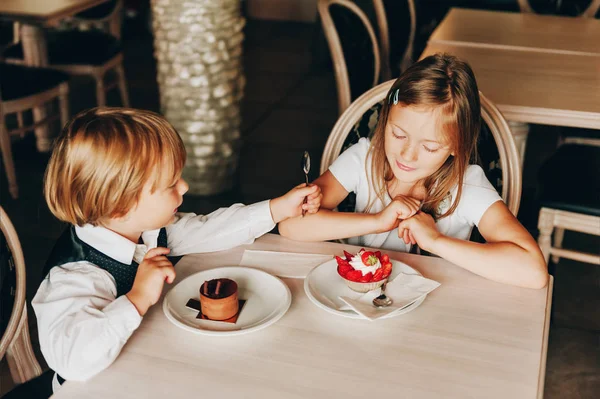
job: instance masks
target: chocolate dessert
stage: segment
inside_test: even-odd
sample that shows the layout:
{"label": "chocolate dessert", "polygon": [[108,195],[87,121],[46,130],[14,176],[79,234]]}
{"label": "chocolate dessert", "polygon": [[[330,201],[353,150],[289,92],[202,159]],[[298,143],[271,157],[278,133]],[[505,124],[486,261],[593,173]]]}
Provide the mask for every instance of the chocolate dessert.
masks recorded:
{"label": "chocolate dessert", "polygon": [[236,282],[230,279],[223,278],[205,281],[200,288],[200,301],[202,314],[213,320],[225,320],[230,318],[237,314],[239,308],[238,299],[238,287]]}

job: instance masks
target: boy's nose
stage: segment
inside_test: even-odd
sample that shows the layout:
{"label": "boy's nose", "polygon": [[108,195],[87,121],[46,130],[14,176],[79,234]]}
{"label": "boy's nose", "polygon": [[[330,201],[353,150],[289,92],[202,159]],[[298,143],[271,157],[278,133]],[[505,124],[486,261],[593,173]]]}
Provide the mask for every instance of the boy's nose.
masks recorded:
{"label": "boy's nose", "polygon": [[188,184],[184,179],[180,179],[179,181],[178,188],[180,195],[184,195],[189,189],[189,185]]}

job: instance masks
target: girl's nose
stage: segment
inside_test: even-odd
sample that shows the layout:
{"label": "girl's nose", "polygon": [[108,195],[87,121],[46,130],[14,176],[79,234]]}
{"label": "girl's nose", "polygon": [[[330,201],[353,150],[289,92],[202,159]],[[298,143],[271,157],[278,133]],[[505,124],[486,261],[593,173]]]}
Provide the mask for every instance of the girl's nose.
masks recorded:
{"label": "girl's nose", "polygon": [[189,185],[188,184],[184,179],[180,179],[178,183],[178,193],[179,191],[180,195],[184,195],[189,189]]}
{"label": "girl's nose", "polygon": [[415,146],[408,144],[407,144],[402,148],[401,152],[401,155],[404,160],[409,161],[416,161],[418,158],[418,150]]}

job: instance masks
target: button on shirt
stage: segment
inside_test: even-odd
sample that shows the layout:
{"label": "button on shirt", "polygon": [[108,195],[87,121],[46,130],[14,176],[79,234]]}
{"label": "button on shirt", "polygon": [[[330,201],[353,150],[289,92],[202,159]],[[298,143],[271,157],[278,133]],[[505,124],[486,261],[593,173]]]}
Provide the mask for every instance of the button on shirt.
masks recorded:
{"label": "button on shirt", "polygon": [[[86,261],[79,261],[53,267],[40,286],[32,302],[38,323],[40,347],[45,359],[50,367],[67,380],[83,381],[104,370],[115,360],[125,343],[143,319],[125,294],[117,298],[115,280],[108,272]],[[256,238],[270,231],[275,225],[270,212],[269,201],[265,201],[247,206],[236,204],[228,208],[222,208],[208,215],[177,214],[175,222],[166,227],[168,244],[172,257],[195,253],[221,251],[240,245],[249,244]],[[81,240],[114,259],[125,264],[131,264],[133,260],[141,264],[147,251],[157,246],[159,230],[145,231],[141,237],[142,244],[136,244],[112,231],[100,226],[86,225],[82,227],[76,226],[75,232]],[[53,384],[54,392],[60,386],[55,376]]]}

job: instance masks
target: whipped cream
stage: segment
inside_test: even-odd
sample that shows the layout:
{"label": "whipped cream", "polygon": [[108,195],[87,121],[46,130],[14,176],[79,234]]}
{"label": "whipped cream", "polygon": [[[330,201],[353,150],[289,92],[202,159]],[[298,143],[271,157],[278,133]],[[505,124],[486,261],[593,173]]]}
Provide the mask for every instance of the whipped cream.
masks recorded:
{"label": "whipped cream", "polygon": [[382,267],[382,266],[379,260],[373,266],[368,266],[363,264],[361,256],[363,252],[359,252],[358,254],[353,256],[349,263],[355,270],[360,270],[363,276],[370,272],[374,274],[378,269]]}

